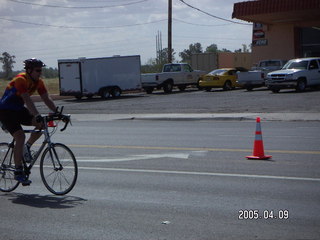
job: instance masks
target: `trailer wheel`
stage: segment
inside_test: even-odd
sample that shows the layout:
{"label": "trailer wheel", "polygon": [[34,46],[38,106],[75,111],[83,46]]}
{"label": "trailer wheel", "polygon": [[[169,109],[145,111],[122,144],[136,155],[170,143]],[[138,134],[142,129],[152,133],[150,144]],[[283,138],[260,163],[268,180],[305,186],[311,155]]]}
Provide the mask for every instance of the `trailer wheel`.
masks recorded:
{"label": "trailer wheel", "polygon": [[111,94],[113,98],[116,98],[121,96],[121,89],[118,87],[116,87],[112,89]]}
{"label": "trailer wheel", "polygon": [[147,94],[151,94],[153,92],[154,88],[152,87],[147,87],[143,89],[145,90]]}
{"label": "trailer wheel", "polygon": [[102,99],[106,99],[110,97],[111,93],[110,94],[110,89],[106,89],[108,88],[104,89],[101,91],[101,97]]}

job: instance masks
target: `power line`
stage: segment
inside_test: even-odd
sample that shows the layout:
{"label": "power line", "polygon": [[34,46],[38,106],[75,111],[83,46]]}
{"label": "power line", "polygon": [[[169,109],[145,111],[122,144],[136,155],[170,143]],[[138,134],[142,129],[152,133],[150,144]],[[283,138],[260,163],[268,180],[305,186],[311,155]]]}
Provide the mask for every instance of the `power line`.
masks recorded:
{"label": "power line", "polygon": [[71,26],[59,25],[55,25],[39,23],[35,23],[18,20],[4,18],[0,17],[1,21],[2,20],[19,23],[32,25],[50,27],[60,28],[77,29],[110,29],[117,28],[130,27],[144,25],[156,23],[164,21],[167,21],[167,19],[165,19],[154,21],[143,23],[131,24],[127,25],[111,26],[113,27],[103,26]]}
{"label": "power line", "polygon": [[187,22],[180,19],[173,18],[173,20],[178,21],[176,22],[180,22],[191,25],[200,26],[211,27],[226,26],[231,24],[233,23],[219,24],[214,25],[212,24],[199,24]]}
{"label": "power line", "polygon": [[53,5],[43,4],[33,3],[16,0],[6,0],[9,1],[22,4],[29,5],[45,7],[58,8],[76,9],[91,9],[104,8],[121,7],[136,4],[143,2],[150,1],[148,0],[142,0],[134,2],[118,4],[118,5],[100,6],[65,6]]}
{"label": "power line", "polygon": [[234,21],[220,17],[214,15],[204,11],[191,5],[187,3],[183,0],[178,0],[183,3],[189,7],[205,14],[220,20],[227,21],[235,24],[248,25],[252,26],[252,24],[243,23]]}

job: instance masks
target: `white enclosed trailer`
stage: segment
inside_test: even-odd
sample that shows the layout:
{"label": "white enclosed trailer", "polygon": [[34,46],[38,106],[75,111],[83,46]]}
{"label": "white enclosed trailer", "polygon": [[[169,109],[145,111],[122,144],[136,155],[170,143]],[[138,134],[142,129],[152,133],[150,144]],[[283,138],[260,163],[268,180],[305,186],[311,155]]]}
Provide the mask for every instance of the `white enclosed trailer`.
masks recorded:
{"label": "white enclosed trailer", "polygon": [[103,97],[101,98],[115,97],[119,97],[123,91],[132,91],[141,90],[141,64],[139,55],[133,56],[120,56],[101,58],[90,58],[68,59],[64,59],[58,60],[59,75],[60,93],[61,96],[74,96],[79,99],[84,96],[89,97],[96,95]]}

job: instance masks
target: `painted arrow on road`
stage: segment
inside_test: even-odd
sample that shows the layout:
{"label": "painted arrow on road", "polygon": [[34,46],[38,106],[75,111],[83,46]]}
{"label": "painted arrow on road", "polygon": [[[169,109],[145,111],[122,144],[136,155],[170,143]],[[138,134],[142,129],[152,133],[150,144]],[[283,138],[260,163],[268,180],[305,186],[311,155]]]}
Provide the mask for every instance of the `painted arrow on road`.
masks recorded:
{"label": "painted arrow on road", "polygon": [[162,154],[154,154],[134,155],[125,157],[115,158],[110,158],[96,159],[98,158],[93,159],[91,158],[77,159],[77,162],[119,162],[126,161],[145,160],[149,159],[166,158],[171,158],[184,159],[188,159],[190,155],[190,153],[166,153]]}

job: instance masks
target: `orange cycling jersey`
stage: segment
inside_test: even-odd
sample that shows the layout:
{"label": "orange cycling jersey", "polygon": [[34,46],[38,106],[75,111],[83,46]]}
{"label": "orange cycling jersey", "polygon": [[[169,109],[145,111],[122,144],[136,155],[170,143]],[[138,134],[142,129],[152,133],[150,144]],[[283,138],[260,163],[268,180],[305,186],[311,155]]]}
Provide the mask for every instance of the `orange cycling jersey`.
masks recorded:
{"label": "orange cycling jersey", "polygon": [[37,80],[39,81],[34,81],[25,73],[20,73],[8,84],[6,89],[0,101],[0,109],[16,110],[20,110],[24,107],[24,102],[21,96],[21,95],[25,93],[29,93],[29,95],[33,95],[36,89],[40,96],[41,95],[48,92],[47,91],[47,90],[44,83],[42,79]]}

